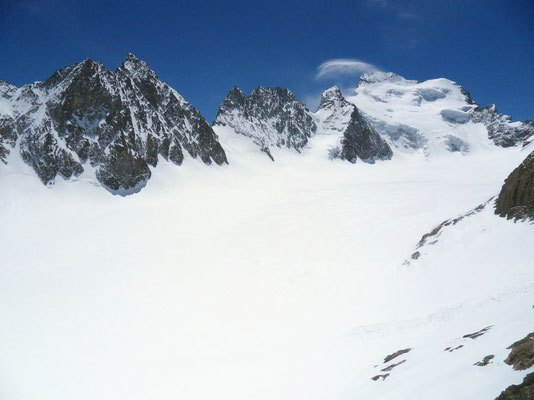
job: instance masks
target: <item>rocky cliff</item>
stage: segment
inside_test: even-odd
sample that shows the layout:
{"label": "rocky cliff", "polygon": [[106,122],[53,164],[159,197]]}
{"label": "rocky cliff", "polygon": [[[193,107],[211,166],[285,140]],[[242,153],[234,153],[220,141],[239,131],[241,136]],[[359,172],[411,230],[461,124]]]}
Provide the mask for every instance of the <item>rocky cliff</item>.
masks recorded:
{"label": "rocky cliff", "polygon": [[496,213],[504,217],[516,219],[523,219],[527,218],[534,219],[534,152],[532,152],[526,158],[507,178],[496,201]]}

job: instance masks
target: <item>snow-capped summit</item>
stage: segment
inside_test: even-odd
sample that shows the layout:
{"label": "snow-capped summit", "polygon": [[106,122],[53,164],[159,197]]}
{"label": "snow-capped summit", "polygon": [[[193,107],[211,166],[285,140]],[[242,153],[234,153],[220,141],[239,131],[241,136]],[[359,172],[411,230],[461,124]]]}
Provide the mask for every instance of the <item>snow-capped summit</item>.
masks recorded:
{"label": "snow-capped summit", "polygon": [[130,76],[135,79],[159,79],[155,72],[152,70],[146,62],[137,58],[133,53],[129,53],[127,57],[117,69],[116,72],[121,72]]}
{"label": "snow-capped summit", "polygon": [[389,82],[399,84],[416,84],[419,82],[415,80],[408,80],[401,76],[393,72],[372,71],[366,73],[361,76],[358,86],[365,85],[370,85],[385,82]]}
{"label": "snow-capped summit", "polygon": [[238,134],[249,138],[274,161],[272,150],[276,148],[286,148],[295,150],[299,152],[307,143],[310,136],[317,131],[313,116],[304,103],[300,102],[288,89],[265,87],[260,86],[252,91],[249,96],[245,96],[239,88],[235,87],[230,91],[219,109],[214,125],[231,127]]}
{"label": "snow-capped summit", "polygon": [[407,80],[394,73],[373,72],[362,75],[354,96],[347,97],[348,101],[356,105],[397,151],[422,151],[426,156],[446,152],[459,152],[463,154],[488,149],[496,145],[505,147],[520,144],[534,133],[534,127],[529,123],[512,123],[509,117],[502,116],[491,109],[480,109],[472,99],[468,91],[453,81],[443,78],[420,82],[413,80]]}
{"label": "snow-capped summit", "polygon": [[176,91],[161,81],[146,63],[130,54],[115,72],[111,72],[102,64],[88,59],[57,71],[44,82],[38,82],[16,89],[2,84],[0,115],[0,159],[5,163],[11,163],[19,156],[33,168],[44,184],[52,184],[58,175],[67,179],[86,172],[94,177],[105,187],[114,192],[127,193],[142,187],[151,176],[149,165],[156,166],[159,156],[178,164],[184,159],[184,150],[192,157],[198,157],[205,163],[226,163],[226,157],[224,151],[211,127],[196,109],[182,98]]}
{"label": "snow-capped summit", "polygon": [[317,132],[321,134],[340,133],[344,132],[349,122],[355,106],[347,101],[337,86],[335,86],[324,91],[317,111],[315,114],[317,121],[318,128]]}
{"label": "snow-capped summit", "polygon": [[322,93],[319,108],[327,108],[338,105],[341,102],[345,101],[345,100],[338,86],[334,86],[328,89],[327,89]]}
{"label": "snow-capped summit", "polygon": [[214,125],[220,125],[228,123],[224,120],[227,118],[231,120],[233,115],[236,111],[241,109],[244,105],[246,100],[246,95],[235,85],[229,92],[223,101],[218,111],[216,119]]}

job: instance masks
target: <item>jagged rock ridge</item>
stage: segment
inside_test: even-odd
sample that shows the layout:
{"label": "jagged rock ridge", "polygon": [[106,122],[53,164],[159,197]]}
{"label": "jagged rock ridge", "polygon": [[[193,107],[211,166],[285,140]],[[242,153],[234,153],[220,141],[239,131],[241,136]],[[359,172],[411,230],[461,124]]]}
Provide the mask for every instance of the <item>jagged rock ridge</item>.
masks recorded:
{"label": "jagged rock ridge", "polygon": [[477,106],[471,113],[471,120],[475,122],[479,122],[484,124],[488,131],[488,137],[497,145],[503,147],[509,147],[517,145],[521,143],[525,145],[534,135],[534,122],[529,120],[522,122],[512,122],[512,117],[498,113],[497,109],[495,105],[491,105],[482,108]]}
{"label": "jagged rock ridge", "polygon": [[271,148],[290,148],[299,152],[307,144],[309,137],[317,131],[313,116],[304,103],[300,102],[288,89],[265,87],[259,87],[253,90],[251,94],[247,97],[239,88],[235,87],[227,94],[219,109],[213,125],[232,127],[236,133],[250,138],[264,152],[274,161]]}
{"label": "jagged rock ridge", "polygon": [[0,159],[5,163],[10,152],[18,149],[23,160],[31,166],[44,184],[53,183],[57,175],[67,178],[81,174],[88,163],[96,172],[96,178],[107,188],[113,191],[130,190],[143,185],[151,177],[150,166],[156,166],[159,155],[178,165],[183,161],[184,151],[208,164],[212,162],[219,164],[227,162],[225,153],[211,127],[198,111],[173,89],[161,81],[146,63],[130,54],[114,73],[101,64],[88,59],[58,71],[45,81],[27,85],[19,89],[4,82],[0,82],[0,96],[9,106],[8,112],[0,112]]}

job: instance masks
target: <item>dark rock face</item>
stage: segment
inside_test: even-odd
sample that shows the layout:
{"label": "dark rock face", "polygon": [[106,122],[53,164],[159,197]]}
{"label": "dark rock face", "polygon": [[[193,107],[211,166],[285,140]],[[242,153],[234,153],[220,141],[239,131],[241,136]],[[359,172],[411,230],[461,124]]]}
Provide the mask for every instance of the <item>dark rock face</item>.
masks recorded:
{"label": "dark rock face", "polygon": [[147,161],[131,150],[122,136],[117,143],[113,143],[110,147],[110,154],[103,157],[100,167],[96,173],[97,179],[107,187],[113,191],[118,191],[122,189],[130,189],[135,188],[144,183],[150,178],[151,174]]}
{"label": "dark rock face", "polygon": [[534,372],[527,375],[524,379],[522,383],[518,385],[511,385],[498,396],[495,400],[534,400]]}
{"label": "dark rock face", "polygon": [[534,365],[534,331],[522,339],[514,343],[507,348],[512,350],[509,355],[505,361],[506,364],[512,365],[515,370],[524,370],[529,368]]}
{"label": "dark rock face", "polygon": [[392,151],[389,145],[382,139],[380,135],[368,121],[363,116],[355,105],[348,102],[343,96],[339,88],[334,87],[323,92],[318,110],[315,115],[320,122],[320,128],[319,133],[332,134],[341,133],[340,148],[332,156],[341,158],[354,163],[358,158],[366,162],[373,162],[377,160],[391,159],[392,155]]}
{"label": "dark rock face", "polygon": [[361,115],[355,106],[350,121],[341,141],[342,146],[341,153],[341,157],[354,163],[358,157],[365,162],[373,162],[376,160],[383,160],[390,159],[393,153],[389,145],[382,139],[378,133]]}
{"label": "dark rock face", "polygon": [[[511,351],[505,362],[513,367],[514,370],[524,370],[528,369],[534,365],[534,331],[522,339],[514,343],[507,348],[512,350]],[[534,373],[531,373],[526,376],[521,384],[517,385],[512,385],[503,391],[496,400],[534,400]]]}
{"label": "dark rock face", "polygon": [[32,166],[44,184],[52,184],[57,175],[67,178],[81,174],[87,162],[96,169],[96,178],[107,188],[113,190],[128,190],[146,182],[151,176],[149,166],[157,166],[158,155],[179,165],[184,157],[184,151],[210,165],[212,161],[218,164],[227,163],[225,153],[211,127],[198,111],[169,86],[162,82],[146,63],[129,54],[127,58],[115,72],[108,71],[102,64],[87,60],[59,70],[44,82],[40,82],[15,89],[0,83],[0,95],[10,102],[13,112],[9,115],[0,115],[0,159],[4,160],[16,143],[20,142],[20,153],[24,161]]}
{"label": "dark rock face", "polygon": [[464,96],[467,104],[471,105],[475,105],[476,104],[473,100],[471,95],[470,92],[461,86],[460,85],[460,90],[461,92]]}
{"label": "dark rock face", "polygon": [[534,137],[534,122],[528,120],[522,123],[512,124],[512,117],[498,113],[495,105],[483,107],[476,107],[471,113],[471,120],[474,122],[479,122],[484,124],[488,131],[488,137],[497,145],[503,147],[508,147],[515,146],[519,144],[525,144]]}
{"label": "dark rock face", "polygon": [[527,158],[507,177],[496,202],[496,214],[509,219],[523,219],[527,218],[534,219],[534,151],[527,156]]}
{"label": "dark rock face", "polygon": [[226,126],[233,128],[236,133],[250,138],[264,152],[272,158],[271,149],[275,147],[293,149],[299,152],[307,143],[309,138],[317,129],[312,115],[304,103],[300,102],[288,89],[265,87],[258,87],[247,98],[239,88],[234,87],[228,94],[219,109],[213,125]]}

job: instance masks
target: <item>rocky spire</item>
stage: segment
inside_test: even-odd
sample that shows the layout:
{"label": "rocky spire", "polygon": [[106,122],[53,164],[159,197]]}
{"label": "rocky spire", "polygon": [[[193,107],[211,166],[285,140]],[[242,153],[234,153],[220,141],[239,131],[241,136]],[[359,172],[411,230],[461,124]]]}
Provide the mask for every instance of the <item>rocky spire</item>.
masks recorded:
{"label": "rocky spire", "polygon": [[336,85],[322,92],[320,104],[318,109],[328,109],[338,107],[342,107],[348,104],[341,92],[341,91]]}
{"label": "rocky spire", "polygon": [[[245,106],[246,97],[244,93],[235,85],[228,93],[218,110],[217,116],[214,122],[214,125],[226,125],[226,119],[224,116],[228,115],[235,111],[241,110]],[[221,116],[221,118],[218,117]]]}

